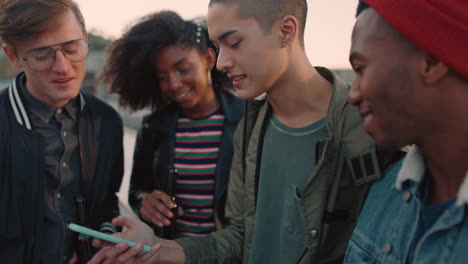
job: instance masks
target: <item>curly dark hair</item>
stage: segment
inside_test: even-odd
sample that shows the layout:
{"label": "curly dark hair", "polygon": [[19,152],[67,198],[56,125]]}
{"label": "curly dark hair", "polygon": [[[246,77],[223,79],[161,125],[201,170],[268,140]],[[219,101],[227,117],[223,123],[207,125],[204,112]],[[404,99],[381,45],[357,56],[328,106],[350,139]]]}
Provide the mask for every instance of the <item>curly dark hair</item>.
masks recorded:
{"label": "curly dark hair", "polygon": [[[170,11],[162,11],[153,13],[142,18],[134,25],[120,38],[113,43],[110,48],[110,54],[103,72],[100,78],[100,82],[110,85],[110,91],[119,95],[119,101],[120,105],[135,111],[151,106],[152,111],[157,111],[162,109],[170,103],[162,93],[156,78],[155,63],[160,51],[169,46],[181,45],[188,48],[197,48],[201,55],[210,48],[215,49],[209,38],[205,24],[183,20],[177,13]],[[213,88],[218,89],[228,88],[229,82],[227,75],[213,68],[211,72]],[[201,29],[201,36],[197,36],[197,30],[200,25]]]}

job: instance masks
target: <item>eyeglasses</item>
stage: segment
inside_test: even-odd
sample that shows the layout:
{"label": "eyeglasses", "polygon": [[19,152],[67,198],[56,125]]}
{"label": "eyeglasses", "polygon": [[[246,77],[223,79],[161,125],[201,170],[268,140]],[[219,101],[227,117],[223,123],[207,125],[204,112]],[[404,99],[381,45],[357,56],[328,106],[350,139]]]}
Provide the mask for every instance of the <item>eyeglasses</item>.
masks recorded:
{"label": "eyeglasses", "polygon": [[[23,58],[23,61],[25,61],[31,69],[38,72],[47,70],[53,65],[56,59],[56,54],[59,49],[66,58],[73,62],[79,62],[84,60],[88,54],[88,44],[86,40],[82,39],[78,39],[63,43],[50,46],[33,49],[26,53],[26,58]],[[56,46],[60,44],[60,48],[52,48],[52,46]]]}

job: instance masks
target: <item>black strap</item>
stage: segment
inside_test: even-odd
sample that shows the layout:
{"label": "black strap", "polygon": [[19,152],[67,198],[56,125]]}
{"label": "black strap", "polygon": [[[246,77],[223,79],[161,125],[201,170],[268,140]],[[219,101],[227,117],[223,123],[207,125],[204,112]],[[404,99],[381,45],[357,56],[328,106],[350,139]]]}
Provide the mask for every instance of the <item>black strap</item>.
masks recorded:
{"label": "black strap", "polygon": [[256,122],[259,112],[259,107],[261,104],[260,102],[253,100],[246,102],[245,107],[246,108],[245,112],[244,125],[243,134],[242,157],[242,158],[243,173],[245,177],[246,169],[246,160],[248,145],[249,142],[252,134],[253,128]]}

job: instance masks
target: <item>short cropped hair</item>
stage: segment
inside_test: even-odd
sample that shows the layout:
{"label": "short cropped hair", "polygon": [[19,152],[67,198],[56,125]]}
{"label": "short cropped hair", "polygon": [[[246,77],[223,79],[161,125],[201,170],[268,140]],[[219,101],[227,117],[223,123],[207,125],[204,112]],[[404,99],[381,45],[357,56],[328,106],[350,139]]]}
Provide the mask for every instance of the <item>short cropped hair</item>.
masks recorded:
{"label": "short cropped hair", "polygon": [[0,0],[0,37],[1,41],[8,45],[14,46],[15,42],[27,40],[48,30],[51,18],[53,18],[60,15],[68,10],[72,10],[81,26],[82,26],[83,32],[86,32],[85,22],[81,12],[77,4],[72,0]]}
{"label": "short cropped hair", "polygon": [[296,17],[299,23],[299,36],[302,46],[304,45],[304,36],[307,14],[308,8],[306,0],[210,0],[209,6],[219,3],[222,4],[232,4],[237,5],[239,17],[245,19],[252,18],[256,20],[265,34],[270,34],[273,24],[280,19],[287,15],[292,15]]}

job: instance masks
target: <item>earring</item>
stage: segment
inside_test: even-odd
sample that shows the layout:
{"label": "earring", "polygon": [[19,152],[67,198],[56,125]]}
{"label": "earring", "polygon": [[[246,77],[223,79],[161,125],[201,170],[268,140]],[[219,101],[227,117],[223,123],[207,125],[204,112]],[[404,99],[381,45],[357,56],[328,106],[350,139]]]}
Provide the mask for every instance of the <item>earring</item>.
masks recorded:
{"label": "earring", "polygon": [[288,45],[286,43],[282,43],[281,46],[282,48],[286,48]]}

